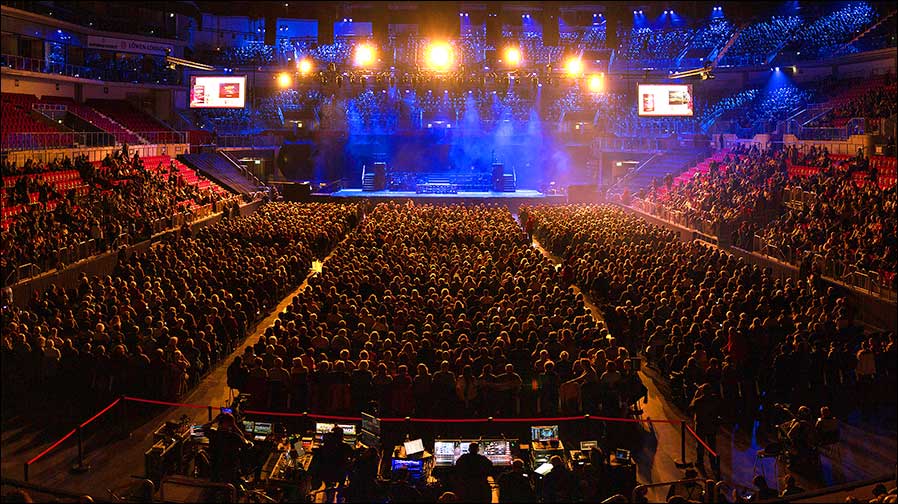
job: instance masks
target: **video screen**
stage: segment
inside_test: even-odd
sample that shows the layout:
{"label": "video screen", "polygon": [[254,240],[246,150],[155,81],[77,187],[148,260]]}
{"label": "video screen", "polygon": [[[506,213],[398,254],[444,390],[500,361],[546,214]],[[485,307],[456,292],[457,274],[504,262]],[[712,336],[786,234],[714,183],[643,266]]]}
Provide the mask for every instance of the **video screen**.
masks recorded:
{"label": "video screen", "polygon": [[558,440],[558,425],[553,425],[551,426],[531,426],[531,440],[536,441],[541,441]]}
{"label": "video screen", "polygon": [[269,435],[272,431],[272,423],[256,422],[255,424],[254,433],[258,435]]}
{"label": "video screen", "polygon": [[362,413],[361,416],[362,421],[361,426],[362,430],[368,431],[370,433],[376,435],[381,435],[381,429],[380,420],[376,417],[372,415],[366,413]]}
{"label": "video screen", "polygon": [[510,466],[512,462],[511,448],[509,442],[505,440],[484,440],[479,442],[480,448],[480,454],[486,457],[496,466]]}
{"label": "video screen", "polygon": [[422,476],[424,465],[424,460],[413,460],[391,459],[391,472],[395,472],[405,468],[408,471],[411,479],[416,480]]}
{"label": "video screen", "polygon": [[449,466],[454,465],[457,459],[462,455],[468,452],[470,441],[454,440],[439,440],[434,442],[434,453],[435,465],[440,466]]}
{"label": "video screen", "polygon": [[505,440],[437,440],[434,445],[434,458],[436,466],[449,466],[454,465],[458,458],[463,454],[467,453],[471,442],[477,442],[480,448],[479,453],[487,458],[496,466],[510,466],[512,462],[511,446],[509,441]]}
{"label": "video screen", "polygon": [[244,108],[246,99],[246,76],[191,76],[189,108]]}
{"label": "video screen", "polygon": [[331,432],[335,426],[339,427],[343,430],[344,436],[355,436],[357,433],[356,426],[353,424],[337,424],[319,422],[315,424],[315,430],[317,434],[326,434]]}
{"label": "video screen", "polygon": [[638,84],[637,103],[638,115],[644,117],[692,117],[694,113],[694,102],[692,85],[686,84]]}

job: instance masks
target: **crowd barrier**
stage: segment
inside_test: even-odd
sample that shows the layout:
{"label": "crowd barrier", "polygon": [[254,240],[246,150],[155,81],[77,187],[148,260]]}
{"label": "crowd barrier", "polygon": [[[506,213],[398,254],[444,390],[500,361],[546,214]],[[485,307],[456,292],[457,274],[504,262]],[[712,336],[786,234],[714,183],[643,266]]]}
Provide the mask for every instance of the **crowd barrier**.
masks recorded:
{"label": "crowd barrier", "polygon": [[[601,422],[627,424],[667,424],[680,426],[680,458],[676,464],[683,466],[691,465],[687,462],[687,438],[692,438],[704,447],[712,461],[712,466],[719,463],[719,454],[689,426],[685,420],[605,417],[585,414],[572,416],[506,418],[498,417],[464,418],[383,417],[378,419],[384,424],[439,424],[443,425],[462,424],[479,424],[488,426],[498,424],[513,424],[532,425],[561,424],[567,422],[585,422],[588,428],[595,422]],[[66,441],[75,436],[77,441],[77,460],[72,469],[76,471],[84,471],[90,468],[84,462],[85,428],[115,409],[119,412],[119,422],[125,423],[123,406],[128,403],[135,403],[160,406],[206,410],[210,423],[214,418],[218,406],[191,404],[127,396],[122,395],[87,419],[76,426],[41,452],[24,463],[24,481],[28,483],[31,466],[43,459]],[[300,419],[310,424],[314,420],[325,420],[351,422],[362,422],[362,417],[304,412],[283,412],[277,411],[243,410],[243,415]]]}

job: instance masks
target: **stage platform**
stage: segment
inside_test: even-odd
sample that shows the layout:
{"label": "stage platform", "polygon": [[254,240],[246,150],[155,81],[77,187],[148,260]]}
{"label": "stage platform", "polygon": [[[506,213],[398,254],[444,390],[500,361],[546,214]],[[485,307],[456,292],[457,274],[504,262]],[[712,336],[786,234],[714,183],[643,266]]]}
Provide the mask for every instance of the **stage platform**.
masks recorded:
{"label": "stage platform", "polygon": [[525,203],[529,204],[548,203],[565,203],[567,199],[566,195],[547,195],[535,190],[518,190],[514,192],[461,192],[453,194],[431,194],[417,193],[413,191],[364,191],[360,189],[342,189],[333,193],[327,194],[312,194],[317,198],[323,197],[336,198],[359,198],[383,200],[409,200],[433,203],[465,203],[469,204],[486,201],[509,204],[515,206]]}

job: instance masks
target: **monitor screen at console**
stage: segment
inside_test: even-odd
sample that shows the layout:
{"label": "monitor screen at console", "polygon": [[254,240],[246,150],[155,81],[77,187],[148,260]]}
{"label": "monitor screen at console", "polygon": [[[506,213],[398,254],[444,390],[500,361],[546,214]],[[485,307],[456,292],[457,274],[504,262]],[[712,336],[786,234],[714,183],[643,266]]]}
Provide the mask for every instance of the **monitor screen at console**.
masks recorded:
{"label": "monitor screen at console", "polygon": [[642,117],[692,117],[694,113],[694,101],[692,85],[686,84],[638,84],[637,105],[638,115]]}
{"label": "monitor screen at console", "polygon": [[536,441],[543,441],[556,440],[559,438],[558,431],[558,425],[551,425],[547,426],[531,426],[531,440]]}
{"label": "monitor screen at console", "polygon": [[508,440],[481,440],[479,442],[480,448],[479,453],[487,458],[492,462],[494,466],[510,466],[512,462],[511,446]]}
{"label": "monitor screen at console", "polygon": [[454,465],[455,461],[463,454],[468,452],[470,441],[454,440],[437,440],[434,444],[434,453],[435,465],[440,466],[449,466]]}

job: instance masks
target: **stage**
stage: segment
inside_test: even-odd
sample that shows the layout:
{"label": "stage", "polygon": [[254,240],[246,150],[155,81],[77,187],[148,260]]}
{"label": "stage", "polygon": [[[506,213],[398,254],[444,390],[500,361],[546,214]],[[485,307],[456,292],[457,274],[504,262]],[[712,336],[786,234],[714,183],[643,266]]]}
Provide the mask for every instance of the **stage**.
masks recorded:
{"label": "stage", "polygon": [[342,189],[333,193],[327,194],[316,193],[311,196],[317,198],[346,199],[357,198],[381,200],[408,200],[432,203],[454,203],[471,204],[485,202],[501,203],[516,207],[521,204],[532,204],[549,203],[556,204],[567,202],[567,195],[548,195],[535,190],[519,190],[512,192],[498,192],[494,191],[476,192],[460,192],[453,194],[433,194],[417,193],[413,191],[365,191],[361,189]]}

